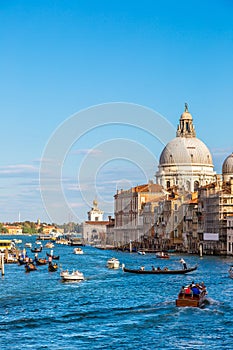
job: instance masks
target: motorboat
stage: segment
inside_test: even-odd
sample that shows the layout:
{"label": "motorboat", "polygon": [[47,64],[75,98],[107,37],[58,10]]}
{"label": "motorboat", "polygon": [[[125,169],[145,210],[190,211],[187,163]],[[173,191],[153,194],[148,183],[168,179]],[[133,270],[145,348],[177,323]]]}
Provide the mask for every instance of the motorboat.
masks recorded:
{"label": "motorboat", "polygon": [[157,254],[156,252],[156,257],[159,258],[164,259],[168,259],[171,257],[166,253],[162,252],[158,252]]}
{"label": "motorboat", "polygon": [[78,270],[73,270],[71,273],[67,270],[65,270],[61,272],[60,275],[62,279],[62,281],[79,281],[84,280],[84,276],[83,273]]}
{"label": "motorboat", "polygon": [[137,253],[140,255],[146,255],[145,251],[138,251]]}
{"label": "motorboat", "polygon": [[107,262],[107,267],[111,269],[115,269],[119,268],[120,264],[120,261],[116,258],[112,257],[114,258],[110,258]]}
{"label": "motorboat", "polygon": [[76,254],[83,254],[83,250],[79,247],[75,248],[74,247],[73,253]]}
{"label": "motorboat", "polygon": [[53,248],[54,246],[55,245],[51,242],[49,242],[45,244],[45,247],[48,248]]}
{"label": "motorboat", "polygon": [[32,243],[28,242],[26,242],[24,246],[28,248],[31,248],[32,247]]}
{"label": "motorboat", "polygon": [[189,286],[185,287],[182,287],[181,291],[180,291],[176,300],[176,306],[181,307],[203,307],[205,302],[207,293],[206,288],[196,287],[196,288],[198,291],[198,293],[194,293],[194,289]]}

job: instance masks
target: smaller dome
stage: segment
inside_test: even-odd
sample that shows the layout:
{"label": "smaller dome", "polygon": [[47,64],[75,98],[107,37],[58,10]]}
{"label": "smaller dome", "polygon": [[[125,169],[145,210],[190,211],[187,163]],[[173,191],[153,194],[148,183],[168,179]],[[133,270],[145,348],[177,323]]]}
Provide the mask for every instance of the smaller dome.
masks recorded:
{"label": "smaller dome", "polygon": [[231,154],[227,157],[223,163],[222,169],[222,173],[223,175],[226,174],[233,174],[233,153]]}
{"label": "smaller dome", "polygon": [[180,120],[192,120],[193,119],[191,114],[188,112],[183,112],[183,113],[180,118]]}
{"label": "smaller dome", "polygon": [[191,120],[193,119],[192,116],[188,110],[188,105],[189,104],[185,103],[185,110],[182,114],[180,118],[180,120]]}

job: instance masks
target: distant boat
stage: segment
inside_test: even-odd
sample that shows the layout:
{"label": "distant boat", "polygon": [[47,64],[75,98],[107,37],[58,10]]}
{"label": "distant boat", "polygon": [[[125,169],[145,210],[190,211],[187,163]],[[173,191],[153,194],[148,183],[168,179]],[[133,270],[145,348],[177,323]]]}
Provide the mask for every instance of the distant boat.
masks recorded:
{"label": "distant boat", "polygon": [[50,262],[48,266],[48,271],[50,272],[54,272],[58,270],[58,265],[57,264],[53,264]]}
{"label": "distant boat", "polygon": [[76,254],[83,254],[83,250],[79,247],[75,248],[74,247],[73,253]]}
{"label": "distant boat", "polygon": [[36,248],[36,247],[32,249],[31,248],[31,252],[36,253],[38,253],[42,251],[42,246],[39,247],[41,248]]}
{"label": "distant boat", "polygon": [[164,259],[168,259],[171,257],[166,253],[162,252],[158,252],[157,254],[156,252],[156,257],[159,258]]}
{"label": "distant boat", "polygon": [[31,248],[32,247],[32,243],[27,242],[26,244],[25,242],[25,247]]}
{"label": "distant boat", "polygon": [[145,251],[138,251],[137,253],[140,255],[146,255]]}
{"label": "distant boat", "polygon": [[145,270],[144,267],[139,269],[131,269],[127,268],[124,266],[122,266],[122,270],[125,272],[133,273],[138,274],[151,274],[155,275],[160,274],[185,274],[196,270],[197,269],[197,265],[192,268],[188,269],[172,270],[167,269],[169,268],[160,269],[156,268],[158,269]]}
{"label": "distant boat", "polygon": [[114,258],[110,258],[107,262],[107,267],[111,269],[115,269],[119,268],[120,264],[120,261],[116,258],[112,257]]}
{"label": "distant boat", "polygon": [[60,275],[62,279],[62,281],[67,282],[71,282],[84,280],[84,277],[83,273],[77,270],[73,270],[73,272],[71,273],[67,270],[60,272]]}
{"label": "distant boat", "polygon": [[37,270],[36,266],[32,263],[27,263],[25,266],[25,272],[29,272]]}

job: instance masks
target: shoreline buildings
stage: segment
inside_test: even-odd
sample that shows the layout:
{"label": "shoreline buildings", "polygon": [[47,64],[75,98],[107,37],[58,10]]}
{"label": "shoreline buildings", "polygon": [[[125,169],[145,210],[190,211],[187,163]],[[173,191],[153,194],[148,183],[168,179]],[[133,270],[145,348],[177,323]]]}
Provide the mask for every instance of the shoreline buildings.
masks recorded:
{"label": "shoreline buildings", "polygon": [[154,249],[175,249],[180,251],[206,254],[233,255],[233,154],[229,155],[224,162],[221,175],[217,175],[214,169],[211,153],[206,145],[196,135],[192,116],[189,111],[186,103],[185,109],[180,118],[175,138],[166,145],[161,154],[158,169],[156,173],[156,184],[149,183],[126,190],[117,191],[114,197],[114,207],[115,221],[113,241],[119,245],[127,245],[132,241],[143,242]]}

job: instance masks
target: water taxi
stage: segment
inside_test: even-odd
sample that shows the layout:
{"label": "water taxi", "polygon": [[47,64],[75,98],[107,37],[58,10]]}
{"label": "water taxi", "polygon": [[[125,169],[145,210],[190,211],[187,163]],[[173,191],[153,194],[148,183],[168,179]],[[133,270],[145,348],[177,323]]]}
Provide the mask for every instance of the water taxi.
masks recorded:
{"label": "water taxi", "polygon": [[190,286],[182,287],[181,291],[180,291],[176,300],[176,306],[181,307],[203,307],[206,299],[207,292],[205,287],[200,287],[199,284],[198,285],[194,285],[194,287]]}
{"label": "water taxi", "polygon": [[0,252],[4,252],[7,248],[7,250],[11,250],[11,249],[15,248],[15,245],[13,241],[12,240],[2,239],[0,241]]}

